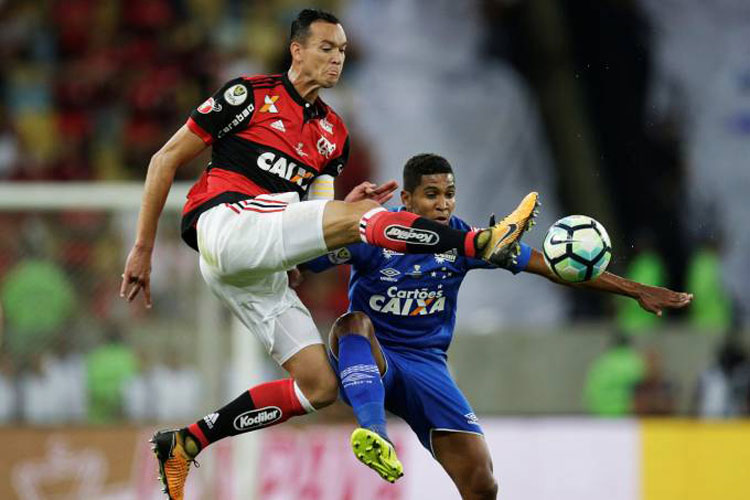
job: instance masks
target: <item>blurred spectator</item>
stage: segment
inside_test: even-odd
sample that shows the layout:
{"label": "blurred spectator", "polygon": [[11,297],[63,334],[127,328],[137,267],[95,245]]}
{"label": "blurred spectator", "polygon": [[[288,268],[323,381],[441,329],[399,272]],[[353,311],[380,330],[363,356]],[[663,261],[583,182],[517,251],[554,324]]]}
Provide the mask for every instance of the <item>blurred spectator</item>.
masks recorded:
{"label": "blurred spectator", "polygon": [[[630,259],[625,275],[628,279],[650,285],[659,286],[665,286],[666,272],[662,257],[655,251],[648,240],[641,238],[637,247],[639,252]],[[659,323],[661,318],[642,309],[637,302],[629,298],[617,297],[618,308],[617,313],[617,324],[619,329],[627,334],[645,334],[653,330]]]}
{"label": "blurred spectator", "polygon": [[717,333],[726,331],[731,326],[732,318],[732,305],[723,285],[722,266],[719,254],[716,249],[710,246],[703,246],[694,253],[689,262],[687,271],[686,290],[696,295],[688,311],[691,325],[700,330],[705,330]]}
{"label": "blurred spectator", "polygon": [[19,378],[20,391],[18,395],[21,406],[21,416],[27,422],[46,425],[75,422],[79,422],[83,419],[85,411],[85,392],[83,363],[81,356],[74,354],[66,354],[62,357],[52,350],[33,354]]}
{"label": "blurred spectator", "polygon": [[2,305],[0,302],[0,423],[9,422],[16,416],[16,398],[15,379],[13,375],[12,358],[6,353],[4,338],[4,318],[2,309]]}
{"label": "blurred spectator", "polygon": [[634,411],[637,416],[663,416],[675,414],[676,390],[675,383],[665,377],[661,353],[654,349],[649,349],[645,354],[645,372],[641,381],[637,383],[634,389]]}
{"label": "blurred spectator", "polygon": [[202,409],[202,380],[199,372],[194,366],[188,365],[175,349],[167,347],[154,359],[151,367],[142,371],[127,381],[123,388],[123,395],[125,403],[125,413],[130,419],[165,421],[177,421],[191,418]]}
{"label": "blurred spectator", "polygon": [[89,397],[89,420],[94,423],[107,423],[124,417],[123,396],[127,382],[136,376],[138,371],[138,364],[136,356],[131,347],[124,342],[120,330],[113,325],[106,333],[106,340],[90,352],[86,359],[87,384]]}
{"label": "blurred spectator", "polygon": [[4,305],[7,322],[7,342],[9,351],[19,359],[44,349],[56,335],[65,335],[63,328],[74,311],[76,304],[75,292],[71,283],[64,271],[54,262],[31,259],[25,259],[12,268],[4,278],[0,290],[0,301]]}
{"label": "blurred spectator", "polygon": [[646,369],[643,359],[636,349],[634,349],[628,336],[619,333],[614,336],[612,345],[593,362],[587,373],[584,391],[584,404],[588,411],[595,415],[613,417],[628,415],[634,408],[634,387],[643,380]]}
{"label": "blurred spectator", "polygon": [[729,339],[721,345],[717,352],[715,363],[701,373],[696,384],[694,406],[695,413],[700,417],[707,418],[729,418],[750,415],[750,365],[747,354],[737,340],[730,335]]}

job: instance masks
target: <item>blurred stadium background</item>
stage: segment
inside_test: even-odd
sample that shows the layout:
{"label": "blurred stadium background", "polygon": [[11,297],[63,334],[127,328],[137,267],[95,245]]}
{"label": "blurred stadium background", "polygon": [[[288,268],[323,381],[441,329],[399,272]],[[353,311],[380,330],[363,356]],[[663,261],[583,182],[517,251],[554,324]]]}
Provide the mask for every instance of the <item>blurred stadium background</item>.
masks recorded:
{"label": "blurred stadium background", "polygon": [[[528,238],[538,248],[546,226],[572,212],[593,215],[607,226],[615,247],[611,270],[640,281],[694,292],[692,309],[660,318],[644,315],[634,303],[555,286],[534,277],[478,273],[465,282],[450,361],[459,382],[485,425],[503,499],[750,499],[750,300],[750,160],[750,3],[742,0],[353,0],[318,2],[230,0],[0,0],[0,332],[0,499],[160,499],[147,438],[155,427],[191,422],[277,370],[215,300],[200,279],[195,254],[178,239],[178,218],[185,192],[207,162],[205,155],[180,172],[161,222],[152,278],[153,310],[118,299],[120,274],[133,237],[142,184],[150,156],[215,88],[235,74],[285,71],[289,22],[304,5],[331,9],[340,16],[352,46],[341,85],[323,95],[346,119],[353,136],[351,162],[336,187],[340,197],[363,179],[398,179],[405,159],[421,151],[445,155],[457,169],[458,214],[476,225],[511,209],[521,194],[534,188],[543,194],[541,225]],[[351,456],[346,439],[353,422],[349,409],[338,406],[280,427],[225,441],[206,452],[202,468],[190,477],[187,498],[330,499],[449,499],[458,494],[407,429],[392,422],[407,474],[396,486],[385,485]],[[323,332],[346,307],[345,268],[309,279],[300,291]]]}

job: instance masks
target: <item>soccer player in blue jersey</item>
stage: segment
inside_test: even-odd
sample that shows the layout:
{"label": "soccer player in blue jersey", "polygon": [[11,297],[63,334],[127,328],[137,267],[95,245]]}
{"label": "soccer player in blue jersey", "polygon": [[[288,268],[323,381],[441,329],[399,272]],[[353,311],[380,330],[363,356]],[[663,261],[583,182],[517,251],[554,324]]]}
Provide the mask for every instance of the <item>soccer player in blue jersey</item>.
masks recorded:
{"label": "soccer player in blue jersey", "polygon": [[[458,290],[465,275],[469,270],[495,267],[482,260],[460,256],[455,253],[409,255],[361,243],[342,248],[302,265],[303,270],[319,272],[339,264],[352,264],[349,289],[350,311],[336,321],[330,334],[330,356],[341,383],[343,400],[352,406],[360,427],[352,435],[352,446],[356,457],[392,483],[404,473],[387,434],[385,409],[404,419],[450,476],[464,499],[495,499],[498,487],[492,472],[492,461],[476,415],[449,373],[445,356],[454,330]],[[461,230],[471,229],[468,224],[454,216],[456,189],[453,171],[448,161],[438,155],[422,154],[410,159],[405,165],[401,209]],[[658,314],[665,308],[682,308],[690,303],[692,295],[637,283],[605,272],[599,279],[576,285],[635,298],[646,311]],[[505,267],[513,273],[530,272],[562,284],[547,267],[540,252],[522,243],[520,254]]]}

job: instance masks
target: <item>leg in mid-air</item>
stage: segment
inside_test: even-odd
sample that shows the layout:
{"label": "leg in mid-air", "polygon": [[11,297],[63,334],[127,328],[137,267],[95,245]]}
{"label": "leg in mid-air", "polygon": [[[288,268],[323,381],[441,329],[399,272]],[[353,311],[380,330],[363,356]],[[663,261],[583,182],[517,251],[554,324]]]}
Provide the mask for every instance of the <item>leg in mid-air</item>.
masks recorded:
{"label": "leg in mid-air", "polygon": [[[303,415],[332,404],[338,396],[338,381],[330,366],[323,344],[319,341],[302,348],[281,364],[291,377],[257,385],[244,392],[228,404],[184,428],[158,431],[152,439],[153,448],[158,460],[164,492],[173,500],[182,499],[190,465],[201,450],[220,439],[279,424],[294,416]],[[306,338],[297,333],[315,329],[310,316],[293,307],[274,321],[277,339],[287,334],[291,344],[304,342]]]}
{"label": "leg in mid-air", "polygon": [[330,201],[325,208],[323,219],[323,229],[326,245],[330,250],[361,241],[403,253],[441,253],[456,249],[460,255],[481,258],[498,265],[506,265],[517,257],[520,250],[519,241],[524,232],[533,226],[539,204],[537,192],[532,192],[527,195],[516,208],[500,222],[484,230],[461,231],[406,211],[389,212],[373,201],[365,200],[352,203]]}
{"label": "leg in mid-air", "polygon": [[434,456],[451,478],[458,489],[463,500],[493,500],[497,498],[498,486],[493,474],[492,460],[485,440],[482,435],[461,432],[433,431],[432,436],[432,445]]}
{"label": "leg in mid-air", "polygon": [[356,416],[359,427],[352,433],[351,442],[356,457],[366,465],[374,470],[384,479],[390,482],[394,482],[403,475],[403,468],[387,435],[384,403],[385,391],[381,378],[386,369],[385,358],[374,333],[373,325],[367,315],[360,312],[350,312],[338,318],[332,329],[329,337],[331,350],[336,359],[336,363],[342,388]]}

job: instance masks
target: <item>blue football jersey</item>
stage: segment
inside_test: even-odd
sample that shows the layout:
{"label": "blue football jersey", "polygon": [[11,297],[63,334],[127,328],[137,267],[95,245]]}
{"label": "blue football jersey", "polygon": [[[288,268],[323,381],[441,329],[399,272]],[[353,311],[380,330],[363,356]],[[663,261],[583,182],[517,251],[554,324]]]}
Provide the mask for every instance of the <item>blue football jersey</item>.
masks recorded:
{"label": "blue football jersey", "polygon": [[[441,254],[404,254],[362,243],[344,247],[306,263],[301,267],[317,272],[342,264],[351,264],[349,287],[349,310],[365,312],[373,322],[378,340],[385,346],[393,348],[432,349],[447,350],[452,338],[455,323],[458,291],[467,272],[473,269],[496,267],[482,260],[460,256],[454,251]],[[522,250],[516,266],[509,270],[515,274],[525,269],[531,254],[531,247],[521,244]],[[462,230],[471,230],[470,226],[454,215],[449,222],[451,227]]]}

